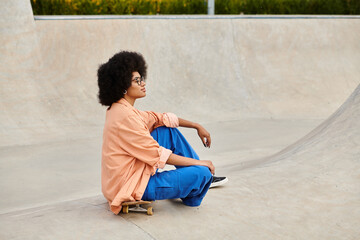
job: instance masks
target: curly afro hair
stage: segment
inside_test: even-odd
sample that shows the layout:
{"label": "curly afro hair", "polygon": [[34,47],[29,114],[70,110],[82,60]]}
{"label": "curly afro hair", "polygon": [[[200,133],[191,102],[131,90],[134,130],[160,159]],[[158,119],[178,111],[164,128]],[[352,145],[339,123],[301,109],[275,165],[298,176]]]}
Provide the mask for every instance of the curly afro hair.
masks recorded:
{"label": "curly afro hair", "polygon": [[142,77],[146,78],[146,74],[147,66],[145,61],[143,57],[140,53],[124,51],[121,51],[112,57],[105,63],[100,66],[97,73],[99,90],[98,97],[101,104],[105,106],[111,106],[115,102],[119,100],[124,97],[124,91],[128,89],[131,85],[132,81],[132,72],[138,72]]}

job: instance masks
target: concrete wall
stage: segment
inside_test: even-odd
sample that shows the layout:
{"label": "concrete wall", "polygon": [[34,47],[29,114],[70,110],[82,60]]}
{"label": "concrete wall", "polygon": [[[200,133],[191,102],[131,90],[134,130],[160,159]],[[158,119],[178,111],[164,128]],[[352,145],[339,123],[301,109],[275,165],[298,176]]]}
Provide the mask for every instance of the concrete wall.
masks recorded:
{"label": "concrete wall", "polygon": [[14,12],[18,15],[5,14],[1,24],[1,115],[0,119],[2,136],[0,146],[29,144],[95,136],[101,133],[105,108],[97,104],[97,67],[119,50],[129,50],[141,52],[148,62],[148,96],[138,101],[136,106],[142,109],[158,111],[172,111],[183,117],[202,122],[228,121],[246,118],[325,118],[335,111],[360,82],[360,44],[359,19],[215,19],[120,19],[98,20],[32,20],[31,6],[28,1],[6,2],[2,11]]}

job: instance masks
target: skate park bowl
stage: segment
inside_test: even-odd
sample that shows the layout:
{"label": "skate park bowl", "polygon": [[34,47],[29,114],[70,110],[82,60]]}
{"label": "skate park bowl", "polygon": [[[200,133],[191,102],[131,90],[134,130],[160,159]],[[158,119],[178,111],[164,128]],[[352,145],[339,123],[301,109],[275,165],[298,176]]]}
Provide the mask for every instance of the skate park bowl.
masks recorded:
{"label": "skate park bowl", "polygon": [[[111,16],[61,17],[33,16],[30,1],[16,0],[2,3],[0,26],[1,30],[0,59],[1,108],[0,169],[1,198],[0,203],[0,239],[262,239],[360,239],[360,16]],[[161,112],[173,112],[182,118],[201,123],[211,133],[212,145],[210,149],[204,148],[194,129],[179,128],[202,159],[211,159],[216,167],[216,175],[229,177],[227,185],[210,189],[201,206],[193,208],[183,205],[179,199],[157,201],[153,203],[154,215],[137,214],[113,215],[101,193],[100,176],[102,134],[106,108],[98,104],[96,68],[120,50],[128,50],[142,53],[148,64],[147,97],[134,103],[136,108]]]}

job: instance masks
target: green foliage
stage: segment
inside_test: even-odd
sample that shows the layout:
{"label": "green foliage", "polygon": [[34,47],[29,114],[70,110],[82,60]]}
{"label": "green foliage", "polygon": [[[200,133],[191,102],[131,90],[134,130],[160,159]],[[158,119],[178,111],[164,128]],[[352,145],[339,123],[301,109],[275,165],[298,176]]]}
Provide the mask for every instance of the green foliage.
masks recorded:
{"label": "green foliage", "polygon": [[[150,15],[159,14],[207,14],[207,0],[31,0],[34,15],[96,15],[117,14],[121,15],[128,14]],[[218,14],[345,14],[360,14],[360,0],[215,0],[215,13]]]}
{"label": "green foliage", "polygon": [[215,2],[215,10],[216,14],[288,14],[360,14],[360,0],[219,0]]}

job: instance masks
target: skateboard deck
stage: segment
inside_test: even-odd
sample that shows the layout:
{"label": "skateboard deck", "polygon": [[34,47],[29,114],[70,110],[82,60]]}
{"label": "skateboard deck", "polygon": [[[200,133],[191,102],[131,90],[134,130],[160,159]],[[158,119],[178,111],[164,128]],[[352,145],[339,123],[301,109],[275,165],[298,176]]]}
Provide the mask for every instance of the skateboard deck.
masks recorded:
{"label": "skateboard deck", "polygon": [[[122,212],[126,214],[130,211],[131,212],[144,212],[148,214],[146,215],[153,215],[152,207],[148,204],[150,204],[153,202],[151,201],[132,201],[128,202],[123,202],[122,205]],[[139,205],[147,205],[146,208],[145,208]]]}

